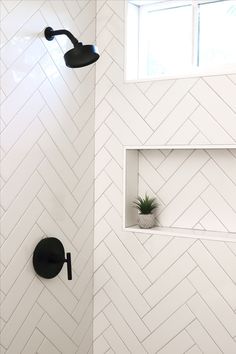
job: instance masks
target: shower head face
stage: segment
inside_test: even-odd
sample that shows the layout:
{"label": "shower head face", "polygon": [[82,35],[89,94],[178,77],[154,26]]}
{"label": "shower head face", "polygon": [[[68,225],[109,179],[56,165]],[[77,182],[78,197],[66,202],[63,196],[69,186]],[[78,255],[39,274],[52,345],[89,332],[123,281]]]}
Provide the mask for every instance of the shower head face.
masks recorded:
{"label": "shower head face", "polygon": [[99,57],[98,51],[95,45],[82,45],[82,43],[77,44],[79,45],[75,45],[75,47],[67,52],[64,56],[65,62],[67,67],[73,68],[77,68],[86,66],[91,64],[97,61]]}

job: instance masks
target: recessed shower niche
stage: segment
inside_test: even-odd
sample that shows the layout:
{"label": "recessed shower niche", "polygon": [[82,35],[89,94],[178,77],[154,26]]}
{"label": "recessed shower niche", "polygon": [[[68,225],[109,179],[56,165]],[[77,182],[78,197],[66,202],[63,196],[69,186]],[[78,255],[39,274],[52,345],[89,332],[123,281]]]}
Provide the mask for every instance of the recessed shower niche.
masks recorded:
{"label": "recessed shower niche", "polygon": [[[200,145],[196,146],[166,146],[124,147],[124,229],[128,231],[184,237],[210,239],[236,242],[236,145]],[[146,191],[149,196],[155,196],[159,204],[157,213],[158,226],[151,229],[140,229],[137,223],[137,210],[131,206],[138,195],[144,196]]]}

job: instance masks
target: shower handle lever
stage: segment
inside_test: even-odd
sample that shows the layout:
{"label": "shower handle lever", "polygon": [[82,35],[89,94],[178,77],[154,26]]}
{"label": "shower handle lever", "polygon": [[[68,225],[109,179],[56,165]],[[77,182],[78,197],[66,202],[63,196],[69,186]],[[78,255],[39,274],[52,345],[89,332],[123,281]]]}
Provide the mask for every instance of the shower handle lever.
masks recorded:
{"label": "shower handle lever", "polygon": [[65,260],[66,263],[67,261],[67,270],[68,280],[72,280],[72,272],[71,257],[71,253],[66,253],[67,257]]}
{"label": "shower handle lever", "polygon": [[61,254],[60,256],[57,254],[51,254],[48,260],[49,260],[49,263],[67,263],[67,272],[68,280],[72,280],[72,270],[71,257],[71,253],[66,253],[67,258],[61,258]]}

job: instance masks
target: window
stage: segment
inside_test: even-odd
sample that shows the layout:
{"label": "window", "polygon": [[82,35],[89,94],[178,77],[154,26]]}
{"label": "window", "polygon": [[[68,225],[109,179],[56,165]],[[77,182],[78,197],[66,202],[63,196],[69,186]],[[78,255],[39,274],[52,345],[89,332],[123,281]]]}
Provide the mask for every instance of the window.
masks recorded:
{"label": "window", "polygon": [[134,79],[176,77],[219,73],[236,72],[236,0],[155,0],[128,0],[127,10],[126,49],[126,78],[130,80]]}

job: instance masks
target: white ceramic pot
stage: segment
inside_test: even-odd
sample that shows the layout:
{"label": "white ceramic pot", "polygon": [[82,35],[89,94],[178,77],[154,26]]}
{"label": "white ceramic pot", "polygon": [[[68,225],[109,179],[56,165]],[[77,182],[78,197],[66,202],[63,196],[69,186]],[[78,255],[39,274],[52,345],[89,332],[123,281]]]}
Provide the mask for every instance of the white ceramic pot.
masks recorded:
{"label": "white ceramic pot", "polygon": [[147,229],[151,228],[155,226],[155,215],[153,214],[138,214],[138,223],[140,228]]}

